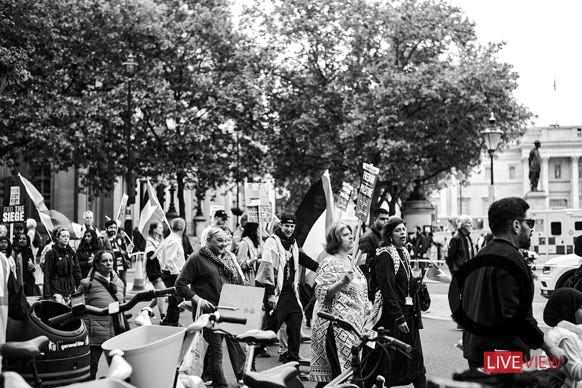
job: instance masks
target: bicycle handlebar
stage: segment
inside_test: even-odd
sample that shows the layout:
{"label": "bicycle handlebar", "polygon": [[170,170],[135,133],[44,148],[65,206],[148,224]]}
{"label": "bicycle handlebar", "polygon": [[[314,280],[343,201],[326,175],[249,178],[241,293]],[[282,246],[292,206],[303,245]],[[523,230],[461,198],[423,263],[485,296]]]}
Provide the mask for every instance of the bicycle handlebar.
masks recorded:
{"label": "bicycle handlebar", "polygon": [[119,304],[119,310],[113,313],[109,313],[109,307],[99,308],[89,305],[84,304],[73,308],[72,311],[56,316],[48,319],[49,325],[58,325],[72,318],[77,318],[86,315],[93,315],[102,316],[125,312],[132,309],[139,302],[152,300],[152,299],[166,295],[175,293],[175,287],[162,289],[143,291],[136,294],[132,299],[125,303]]}
{"label": "bicycle handlebar", "polygon": [[[323,319],[328,320],[333,323],[345,329],[351,330],[361,338],[358,330],[350,323],[346,321],[331,314],[324,312],[318,312],[318,316]],[[382,338],[387,344],[397,350],[402,352],[406,354],[410,354],[412,350],[412,346],[401,341],[395,338],[385,335],[381,335],[377,338]]]}
{"label": "bicycle handlebar", "polygon": [[324,312],[318,312],[318,316],[323,319],[330,321],[332,323],[334,323],[340,327],[341,327],[350,331],[351,331],[359,337],[361,337],[361,333],[349,322],[346,321],[331,314]]}

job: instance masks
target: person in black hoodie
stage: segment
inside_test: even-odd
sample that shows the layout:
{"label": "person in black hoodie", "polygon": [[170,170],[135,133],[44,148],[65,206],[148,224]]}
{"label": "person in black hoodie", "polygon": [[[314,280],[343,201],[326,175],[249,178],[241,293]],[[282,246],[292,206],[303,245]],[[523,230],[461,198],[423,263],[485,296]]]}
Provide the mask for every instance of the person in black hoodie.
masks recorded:
{"label": "person in black hoodie", "polygon": [[47,252],[44,267],[44,298],[52,298],[55,294],[59,294],[66,298],[70,297],[78,286],[82,278],[79,264],[77,256],[73,249],[69,245],[70,235],[68,230],[59,228],[55,234],[56,238],[56,244]]}

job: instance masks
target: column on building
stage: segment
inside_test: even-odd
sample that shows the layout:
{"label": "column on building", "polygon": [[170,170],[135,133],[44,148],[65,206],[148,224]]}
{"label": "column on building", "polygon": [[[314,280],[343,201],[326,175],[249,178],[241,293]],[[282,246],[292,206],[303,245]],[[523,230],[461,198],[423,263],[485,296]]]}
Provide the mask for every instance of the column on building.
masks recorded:
{"label": "column on building", "polygon": [[523,158],[522,159],[522,173],[523,191],[523,195],[527,194],[530,190],[529,171],[529,161],[527,157]]}
{"label": "column on building", "polygon": [[571,196],[572,194],[571,205],[568,207],[575,208],[579,208],[579,195],[580,197],[579,188],[579,156],[572,156],[571,161],[572,168],[571,169],[572,173],[571,182],[572,187],[571,188]]}
{"label": "column on building", "polygon": [[448,213],[447,202],[447,189],[440,191],[439,200],[439,212],[438,217],[441,218],[447,217]]}
{"label": "column on building", "polygon": [[542,158],[541,175],[540,179],[541,177],[542,189],[546,195],[546,209],[550,209],[549,176],[549,157],[545,156]]}
{"label": "column on building", "polygon": [[456,216],[459,215],[458,202],[458,193],[457,191],[459,182],[455,179],[454,178],[452,185],[448,188],[450,191],[451,196],[451,201],[450,205],[451,207],[451,211],[450,215]]}

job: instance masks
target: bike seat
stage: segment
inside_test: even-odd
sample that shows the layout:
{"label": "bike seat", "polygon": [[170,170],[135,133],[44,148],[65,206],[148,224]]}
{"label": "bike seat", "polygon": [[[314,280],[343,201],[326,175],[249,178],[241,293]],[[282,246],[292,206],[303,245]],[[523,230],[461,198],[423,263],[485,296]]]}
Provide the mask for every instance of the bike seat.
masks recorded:
{"label": "bike seat", "polygon": [[246,385],[253,388],[286,388],[291,380],[298,377],[299,373],[297,362],[290,362],[283,365],[261,372],[249,372],[244,374],[243,380]]}
{"label": "bike seat", "polygon": [[262,345],[268,345],[272,344],[277,341],[277,336],[275,332],[271,331],[266,331],[253,329],[245,332],[241,334],[236,336],[237,341],[252,344],[264,346]]}
{"label": "bike seat", "polygon": [[42,355],[41,349],[45,347],[49,341],[49,338],[45,336],[38,336],[38,337],[25,341],[19,342],[7,342],[4,344],[0,345],[0,355],[8,359],[19,359],[34,358]]}

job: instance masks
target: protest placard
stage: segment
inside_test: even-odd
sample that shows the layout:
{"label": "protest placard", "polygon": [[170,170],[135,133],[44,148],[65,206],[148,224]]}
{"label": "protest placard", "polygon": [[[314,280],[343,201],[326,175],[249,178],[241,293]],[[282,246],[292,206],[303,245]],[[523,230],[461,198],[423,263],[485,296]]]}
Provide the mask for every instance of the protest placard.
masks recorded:
{"label": "protest placard", "polygon": [[350,200],[353,192],[353,187],[349,184],[345,182],[342,183],[342,188],[340,192],[338,197],[337,206],[342,212],[345,211]]}
{"label": "protest placard", "polygon": [[374,190],[379,172],[379,169],[375,167],[371,164],[363,163],[363,169],[364,169],[358,194],[355,214],[359,221],[355,233],[355,238],[352,255],[352,265],[355,266],[359,260],[358,253],[359,237],[362,223],[366,222],[368,217],[372,201]]}
{"label": "protest placard", "polygon": [[369,213],[377,177],[379,173],[379,169],[370,164],[364,163],[363,166],[364,170],[357,199],[355,215],[362,222],[366,222]]}
{"label": "protest placard", "polygon": [[226,331],[235,335],[241,334],[248,330],[261,328],[262,314],[262,307],[264,292],[264,288],[256,287],[244,286],[229,284],[225,284],[222,288],[219,301],[219,305],[218,312],[226,314],[224,315],[239,317],[248,319],[246,325],[227,323],[221,323],[218,327]]}

